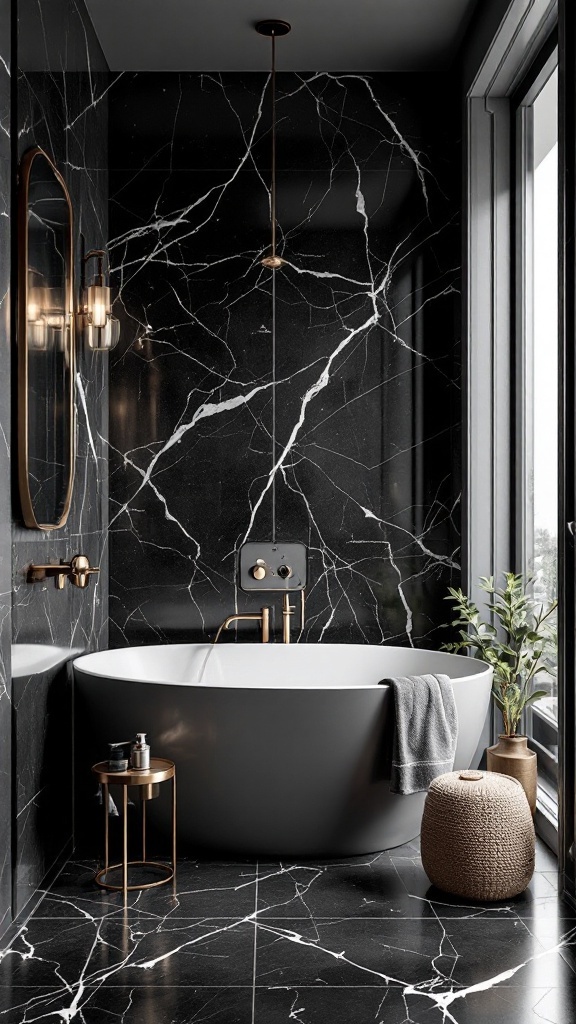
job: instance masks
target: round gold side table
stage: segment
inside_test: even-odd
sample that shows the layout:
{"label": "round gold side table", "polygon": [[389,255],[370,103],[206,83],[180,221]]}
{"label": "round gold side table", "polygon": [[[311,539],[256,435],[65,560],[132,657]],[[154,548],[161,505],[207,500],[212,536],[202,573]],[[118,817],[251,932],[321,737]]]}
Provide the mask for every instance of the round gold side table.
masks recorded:
{"label": "round gold side table", "polygon": [[[150,768],[142,770],[130,769],[119,772],[109,770],[107,760],[92,766],[92,771],[103,788],[103,802],[105,822],[105,867],[96,873],[95,880],[98,885],[109,890],[122,891],[125,903],[128,891],[152,888],[165,884],[175,879],[176,867],[176,775],[175,764],[171,760],[153,757],[150,763]],[[146,803],[154,785],[172,779],[172,864],[167,864],[146,860]],[[128,860],[127,821],[128,786],[149,787],[142,801],[142,860]],[[123,854],[121,863],[109,865],[109,788],[110,784],[123,786],[122,808],[123,822]],[[135,885],[128,885],[128,866],[152,867],[166,872],[166,877],[157,881]],[[109,872],[122,867],[122,885],[115,885],[103,880]]]}

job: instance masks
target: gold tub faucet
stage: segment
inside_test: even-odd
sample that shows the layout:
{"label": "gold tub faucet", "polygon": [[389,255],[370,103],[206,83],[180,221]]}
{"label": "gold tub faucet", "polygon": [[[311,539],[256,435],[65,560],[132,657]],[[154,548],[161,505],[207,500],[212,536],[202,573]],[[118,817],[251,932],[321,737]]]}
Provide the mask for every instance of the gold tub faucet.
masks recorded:
{"label": "gold tub faucet", "polygon": [[[261,643],[268,643],[270,639],[270,607],[262,607],[260,613],[235,614],[228,616],[220,626],[214,639],[213,644],[217,643],[223,630],[238,621],[258,621],[261,626]],[[290,602],[291,593],[287,591],[283,594],[282,611],[282,640],[284,644],[291,644],[291,620],[297,610]],[[305,593],[303,588],[300,592],[300,633],[305,629]]]}
{"label": "gold tub faucet", "polygon": [[240,621],[259,621],[261,628],[261,643],[269,643],[269,633],[270,611],[270,607],[262,607],[260,613],[254,613],[236,614],[228,616],[220,626],[214,639],[213,644],[217,643],[223,630],[226,629],[235,622]]}

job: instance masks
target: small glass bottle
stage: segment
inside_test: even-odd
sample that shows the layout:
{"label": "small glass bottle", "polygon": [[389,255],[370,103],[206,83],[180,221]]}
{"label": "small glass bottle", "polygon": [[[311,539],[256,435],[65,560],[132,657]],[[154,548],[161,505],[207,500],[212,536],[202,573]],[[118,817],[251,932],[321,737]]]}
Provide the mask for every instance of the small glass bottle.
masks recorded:
{"label": "small glass bottle", "polygon": [[111,772],[120,772],[127,771],[129,766],[128,749],[130,745],[130,740],[118,743],[108,743],[109,749],[108,770]]}
{"label": "small glass bottle", "polygon": [[136,738],[132,745],[131,752],[131,767],[136,770],[146,770],[150,768],[150,747],[146,742],[146,733],[137,733]]}

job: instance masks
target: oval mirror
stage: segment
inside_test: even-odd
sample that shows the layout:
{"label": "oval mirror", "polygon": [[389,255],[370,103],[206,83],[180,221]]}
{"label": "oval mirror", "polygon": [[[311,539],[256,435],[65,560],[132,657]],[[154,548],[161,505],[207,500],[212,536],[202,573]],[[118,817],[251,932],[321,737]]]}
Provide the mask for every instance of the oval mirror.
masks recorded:
{"label": "oval mirror", "polygon": [[19,194],[18,400],[19,468],[19,489],[24,522],[27,527],[51,531],[63,526],[69,513],[73,485],[75,454],[74,389],[73,244],[71,201],[65,182],[43,149],[35,148],[23,155],[20,168]]}

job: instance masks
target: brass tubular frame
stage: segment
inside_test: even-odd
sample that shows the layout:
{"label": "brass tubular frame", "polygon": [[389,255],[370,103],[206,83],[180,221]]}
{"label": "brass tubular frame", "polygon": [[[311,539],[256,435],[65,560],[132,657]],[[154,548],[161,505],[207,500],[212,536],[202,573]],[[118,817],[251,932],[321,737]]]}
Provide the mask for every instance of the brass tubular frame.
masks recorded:
{"label": "brass tubular frame", "polygon": [[177,863],[176,850],[176,773],[172,777],[172,857],[173,871],[172,875],[174,894],[176,891],[176,867]]}
{"label": "brass tubular frame", "polygon": [[109,864],[109,792],[108,783],[103,783],[103,798],[105,813],[105,862],[104,873],[107,873]]}
{"label": "brass tubular frame", "polygon": [[127,876],[128,874],[128,854],[127,831],[127,805],[128,787],[124,785],[123,790],[123,847],[122,870],[122,884],[124,903],[127,898],[128,882]]}
{"label": "brass tubular frame", "polygon": [[[64,179],[47,153],[40,147],[33,147],[24,154],[20,162],[18,204],[18,298],[17,323],[18,377],[17,423],[18,427],[18,478],[20,502],[24,524],[28,528],[49,531],[58,529],[65,525],[69,515],[74,484],[76,447],[75,404],[75,371],[76,357],[74,312],[73,211],[70,196]],[[28,446],[29,435],[28,426],[29,403],[28,396],[28,353],[27,330],[28,284],[28,200],[30,173],[34,161],[39,155],[43,157],[49,164],[64,193],[69,213],[69,226],[67,252],[69,275],[65,290],[69,328],[67,332],[70,382],[67,399],[70,427],[69,453],[70,472],[62,515],[56,523],[41,523],[37,521],[30,492]]]}
{"label": "brass tubular frame", "polygon": [[[166,759],[153,758],[150,770],[141,770],[129,769],[124,772],[109,772],[107,762],[101,762],[92,767],[92,771],[103,787],[104,829],[104,867],[95,874],[95,881],[98,886],[113,891],[122,891],[125,906],[128,892],[154,888],[173,881],[175,892],[176,880],[176,860],[177,838],[176,834],[177,814],[176,789],[176,771],[174,763]],[[172,781],[172,801],[171,820],[172,828],[171,851],[172,863],[168,864],[146,859],[146,801],[142,800],[142,860],[128,860],[128,826],[127,811],[129,786],[145,787],[168,780]],[[115,783],[122,785],[122,862],[109,864],[109,785]],[[132,866],[154,867],[165,872],[167,876],[156,881],[137,885],[128,885],[128,868]],[[122,869],[122,881],[120,885],[110,883],[104,880],[109,872],[116,869]]]}
{"label": "brass tubular frame", "polygon": [[142,859],[144,863],[146,860],[146,809],[147,803],[145,800],[141,800],[142,823]]}

